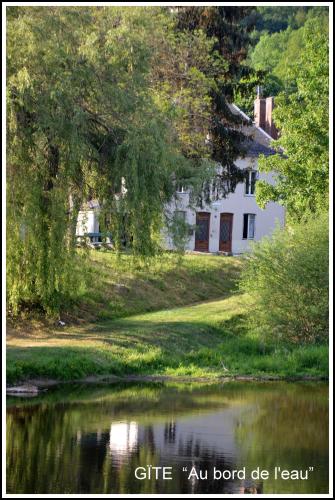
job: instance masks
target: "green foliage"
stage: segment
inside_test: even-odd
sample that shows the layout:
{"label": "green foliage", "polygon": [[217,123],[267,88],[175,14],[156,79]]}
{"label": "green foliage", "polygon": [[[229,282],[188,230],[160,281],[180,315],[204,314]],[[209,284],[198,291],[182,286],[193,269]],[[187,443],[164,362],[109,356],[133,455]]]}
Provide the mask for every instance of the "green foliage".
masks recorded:
{"label": "green foliage", "polygon": [[258,18],[256,22],[256,29],[259,31],[265,31],[269,33],[277,33],[290,27],[294,29],[300,26],[304,21],[307,15],[308,11],[311,7],[278,6],[278,7],[269,6],[271,7],[257,7],[258,14]]}
{"label": "green foliage", "polygon": [[[168,233],[172,240],[174,247],[179,254],[184,254],[187,244],[189,241],[191,232],[196,228],[187,222],[180,212],[175,211],[170,219],[167,218],[166,225]],[[185,212],[182,213],[185,214]]]}
{"label": "green foliage", "polygon": [[126,212],[127,217],[126,232],[131,235],[133,252],[137,255],[152,255],[156,253],[159,233],[163,222],[163,206],[172,197],[174,185],[171,181],[174,166],[178,163],[178,155],[167,141],[164,126],[156,120],[139,129],[135,128],[129,131],[122,145],[118,147],[116,156],[115,165],[120,177],[124,179],[125,192],[121,199],[106,199],[105,206],[110,205],[115,216],[121,207],[121,215]]}
{"label": "green foliage", "polygon": [[[254,69],[265,72],[263,79],[259,84],[263,87],[263,96],[276,96],[280,91],[284,90],[288,93],[293,93],[296,89],[296,80],[293,75],[292,70],[306,49],[305,32],[305,24],[306,25],[316,22],[319,26],[320,31],[327,32],[329,20],[328,13],[328,8],[322,7],[280,7],[276,8],[270,7],[260,7],[258,10],[258,15],[264,21],[264,25],[261,31],[257,31],[253,33],[254,47],[250,52],[248,62]],[[256,22],[256,26],[260,27],[259,20]]]}
{"label": "green foliage", "polygon": [[241,288],[249,293],[251,302],[250,323],[266,337],[297,343],[305,343],[328,342],[328,220],[327,215],[321,214],[309,218],[284,230],[277,230],[272,237],[265,238],[260,242],[254,245],[252,253],[246,259],[241,280]]}
{"label": "green foliage", "polygon": [[253,116],[253,111],[256,87],[261,86],[264,97],[271,96],[276,96],[279,92],[284,90],[288,93],[292,93],[296,88],[296,82],[290,73],[291,68],[301,56],[305,49],[304,34],[304,24],[311,19],[318,21],[322,20],[322,30],[326,32],[328,23],[328,9],[323,7],[259,7],[253,14],[253,19],[256,29],[250,35],[248,56],[241,66],[239,84],[235,85],[234,96],[234,101],[248,116]]}
{"label": "green foliage", "polygon": [[95,375],[159,375],[215,378],[239,375],[291,377],[311,376],[328,377],[328,345],[294,345],[269,339],[265,342],[262,336],[250,333],[250,314],[245,296],[235,294],[222,300],[128,317],[116,320],[108,320],[98,323],[86,323],[81,326],[66,327],[67,335],[56,329],[51,330],[47,341],[45,335],[21,336],[12,335],[7,350],[7,381],[13,383],[33,378],[43,378],[69,380]]}
{"label": "green foliage", "polygon": [[102,319],[114,319],[135,314],[191,304],[203,300],[219,299],[231,291],[239,275],[240,265],[240,259],[217,258],[212,255],[185,255],[181,258],[173,252],[166,252],[149,257],[144,261],[137,259],[131,253],[118,255],[113,252],[95,251],[90,251],[83,270],[85,274],[86,288],[82,288],[80,296],[71,308],[63,312],[70,321],[80,318],[90,321]]}
{"label": "green foliage", "polygon": [[236,286],[241,266],[241,259],[209,255],[186,255],[180,261],[174,253],[149,258],[149,265],[134,263],[131,255],[123,255],[118,258],[113,252],[90,252],[91,269],[87,270],[88,288],[81,297],[79,303],[73,305],[67,315],[61,314],[67,325],[60,329],[49,323],[49,327],[34,325],[28,320],[23,326],[18,322],[16,329],[9,329],[7,343],[7,380],[11,382],[37,377],[67,380],[91,375],[158,374],[177,376],[204,376],[209,377],[238,375],[317,376],[328,376],[328,345],[304,345],[281,342],[271,336],[265,339],[263,334],[256,332],[251,320],[255,312],[248,310],[248,295],[238,295]]}
{"label": "green foliage", "polygon": [[294,70],[292,70],[303,53],[306,49],[304,35],[306,28],[304,27],[297,30],[290,31],[288,38],[287,36],[286,44],[283,48],[283,51],[276,64],[272,69],[273,74],[281,83],[281,90],[284,89],[288,93],[292,93],[296,88],[296,80],[294,77]]}
{"label": "green foliage", "polygon": [[[207,109],[207,114],[201,113],[198,117],[198,127],[200,131],[205,123],[205,133],[201,138],[202,143],[207,134],[209,139],[206,143],[209,153],[207,157],[223,165],[222,173],[217,176],[217,188],[221,195],[225,196],[234,190],[238,182],[243,182],[243,172],[234,166],[234,161],[244,153],[242,145],[244,139],[240,126],[243,119],[231,113],[228,105],[234,98],[234,93],[237,85],[242,94],[249,91],[249,85],[244,86],[240,78],[250,76],[250,68],[243,63],[247,56],[250,33],[254,25],[253,17],[254,7],[208,6],[177,7],[177,29],[189,39],[197,33],[202,32],[206,35],[207,41],[211,41],[212,45],[211,52],[212,59],[219,61],[223,57],[225,64],[220,67],[217,62],[210,66],[206,65],[201,66],[204,75],[211,78],[214,84],[211,89],[209,105]],[[209,201],[208,190],[205,188],[205,197],[207,202]],[[200,98],[197,94],[194,103]]]}
{"label": "green foliage", "polygon": [[[105,211],[110,213],[110,224],[103,229],[112,231],[117,249],[125,232],[135,254],[151,255],[157,250],[164,205],[174,192],[174,176],[179,176],[179,170],[190,170],[195,162],[200,172],[202,158],[210,155],[209,147],[203,139],[210,117],[211,93],[218,83],[213,76],[220,73],[225,64],[223,57],[212,50],[214,42],[201,31],[195,31],[190,37],[176,32],[173,15],[167,8],[111,8],[31,7],[9,8],[7,31],[8,174],[7,209],[8,260],[8,306],[14,314],[24,305],[33,304],[49,313],[56,313],[79,285],[80,273],[75,272],[75,230],[77,214],[82,202],[90,198],[97,198]],[[198,158],[193,164],[185,157]]]}
{"label": "green foliage", "polygon": [[251,118],[254,116],[254,104],[257,86],[261,86],[264,96],[276,96],[282,88],[282,82],[272,73],[269,74],[262,70],[256,70],[249,75],[242,77],[240,81],[241,85],[236,86],[234,99],[234,103],[241,109]]}
{"label": "green foliage", "polygon": [[258,7],[255,22],[256,34],[260,34],[266,32],[270,34],[280,32],[289,28],[294,29],[292,30],[298,29],[310,18],[322,15],[328,11],[328,7],[292,6],[268,6],[266,7]]}
{"label": "green foliage", "polygon": [[289,77],[296,82],[296,90],[291,94],[281,93],[276,100],[276,107],[274,111],[274,119],[281,132],[281,136],[276,145],[283,148],[284,153],[261,159],[259,163],[260,170],[266,172],[275,172],[276,184],[272,186],[264,181],[258,182],[257,195],[257,202],[263,207],[269,200],[278,201],[287,207],[290,215],[294,218],[299,218],[307,211],[315,211],[328,205],[329,141],[329,72],[328,49],[328,33],[322,30],[322,19],[318,22],[314,20],[305,24],[304,35],[305,50],[301,56],[290,69]]}
{"label": "green foliage", "polygon": [[250,57],[252,65],[256,70],[261,70],[271,72],[276,66],[280,60],[284,51],[286,48],[288,40],[292,31],[289,29],[287,30],[272,34],[266,33],[261,36],[258,43],[252,52]]}

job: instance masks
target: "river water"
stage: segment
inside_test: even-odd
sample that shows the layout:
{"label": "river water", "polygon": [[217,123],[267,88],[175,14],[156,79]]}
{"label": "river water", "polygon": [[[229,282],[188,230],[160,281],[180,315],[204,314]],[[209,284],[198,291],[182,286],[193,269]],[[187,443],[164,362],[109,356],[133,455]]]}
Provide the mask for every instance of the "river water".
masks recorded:
{"label": "river water", "polygon": [[195,493],[199,494],[248,493],[328,493],[328,385],[324,383],[230,382],[222,384],[183,384],[141,383],[86,385],[64,385],[32,398],[7,397],[7,493],[92,493],[97,494],[120,493]]}

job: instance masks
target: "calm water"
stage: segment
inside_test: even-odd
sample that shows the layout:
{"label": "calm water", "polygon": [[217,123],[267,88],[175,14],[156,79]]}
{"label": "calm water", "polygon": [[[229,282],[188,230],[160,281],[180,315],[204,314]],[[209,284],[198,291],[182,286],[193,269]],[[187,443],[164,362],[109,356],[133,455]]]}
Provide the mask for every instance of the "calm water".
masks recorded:
{"label": "calm water", "polygon": [[[247,383],[233,382],[220,385],[198,385],[140,384],[61,387],[34,398],[7,398],[7,493],[185,493],[328,493],[328,385],[321,383]],[[136,467],[172,467],[173,480],[135,478]],[[303,476],[310,466],[315,468],[306,479],[275,479],[274,470],[276,466],[290,471],[303,470]],[[269,472],[268,479],[251,480],[250,473],[258,467]],[[192,470],[198,473],[207,471],[207,480],[188,476]],[[213,479],[214,467],[221,472],[226,471],[226,479]],[[240,478],[232,478],[234,470],[239,470]]]}

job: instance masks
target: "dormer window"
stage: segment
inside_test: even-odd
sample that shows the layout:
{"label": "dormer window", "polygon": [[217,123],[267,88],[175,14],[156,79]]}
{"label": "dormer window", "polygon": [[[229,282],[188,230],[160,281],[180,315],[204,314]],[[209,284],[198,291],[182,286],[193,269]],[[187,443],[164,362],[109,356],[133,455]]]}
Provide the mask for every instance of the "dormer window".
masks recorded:
{"label": "dormer window", "polygon": [[250,196],[254,196],[255,194],[255,188],[257,177],[257,172],[252,170],[250,170],[247,174],[245,186],[245,194]]}

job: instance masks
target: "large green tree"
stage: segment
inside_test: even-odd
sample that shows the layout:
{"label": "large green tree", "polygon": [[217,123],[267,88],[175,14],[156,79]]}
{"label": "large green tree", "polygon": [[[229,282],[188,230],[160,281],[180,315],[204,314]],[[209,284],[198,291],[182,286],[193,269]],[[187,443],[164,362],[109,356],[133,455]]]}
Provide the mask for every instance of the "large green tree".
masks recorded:
{"label": "large green tree", "polygon": [[274,119],[281,132],[281,137],[276,143],[277,147],[282,148],[282,152],[260,161],[260,170],[267,172],[274,172],[276,181],[274,185],[259,180],[257,191],[257,200],[263,207],[269,200],[278,201],[287,207],[290,215],[294,218],[299,218],[306,212],[310,211],[314,212],[328,205],[329,145],[329,78],[328,33],[324,29],[323,19],[313,20],[307,22],[304,29],[304,40],[305,50],[289,70],[289,77],[296,82],[296,90],[292,93],[281,93],[276,100],[276,108],[274,112]]}
{"label": "large green tree", "polygon": [[[137,9],[63,8],[17,8],[8,18],[8,151],[7,155],[8,277],[9,304],[14,310],[23,304],[36,304],[49,311],[57,309],[65,296],[73,292],[76,270],[74,266],[74,231],[78,209],[84,199],[91,196],[113,198],[120,190],[121,176],[125,177],[128,189],[125,201],[131,208],[141,198],[136,207],[136,219],[143,221],[142,225],[132,223],[133,236],[136,242],[144,241],[143,250],[148,250],[163,204],[171,195],[172,187],[167,178],[171,177],[174,158],[179,155],[169,127],[150,93],[150,80],[152,53],[151,33],[158,19],[145,10],[142,15]],[[120,166],[121,146],[131,151],[131,157]],[[151,205],[151,219],[146,213]]]}
{"label": "large green tree", "polygon": [[[47,311],[56,311],[78,286],[76,279],[81,269],[76,268],[75,231],[78,210],[84,200],[96,197],[109,217],[108,225],[118,246],[125,231],[136,254],[150,254],[155,252],[166,202],[173,196],[176,180],[183,180],[202,190],[212,169],[213,159],[222,161],[228,173],[223,183],[223,191],[234,189],[238,175],[231,175],[235,158],[239,155],[242,138],[235,121],[224,121],[224,113],[217,112],[215,125],[221,132],[222,142],[206,141],[206,135],[213,125],[212,110],[224,96],[224,84],[237,60],[241,45],[236,52],[230,52],[229,36],[216,48],[219,38],[201,28],[186,31],[177,27],[178,17],[173,9],[150,7],[133,8],[107,7],[8,7],[7,38],[7,73],[8,139],[7,166],[8,304],[14,312],[24,305],[41,307]],[[225,139],[229,136],[236,139],[233,143]]]}
{"label": "large green tree", "polygon": [[[237,183],[243,180],[244,173],[235,166],[235,160],[244,153],[243,148],[244,137],[240,130],[242,119],[231,113],[229,105],[234,99],[235,90],[238,86],[240,93],[250,92],[250,85],[241,85],[241,80],[252,73],[249,67],[243,63],[246,58],[250,37],[250,33],[254,26],[254,7],[233,7],[229,6],[209,7],[178,7],[177,12],[178,23],[177,27],[180,31],[188,34],[193,33],[200,29],[205,33],[207,37],[214,41],[212,52],[220,55],[225,61],[225,67],[211,68],[211,75],[214,80],[215,84],[211,90],[210,122],[207,124],[211,147],[211,158],[223,166],[221,173],[215,176],[215,186],[220,195],[224,196],[235,189]],[[204,191],[208,200],[210,194],[209,183]]]}

